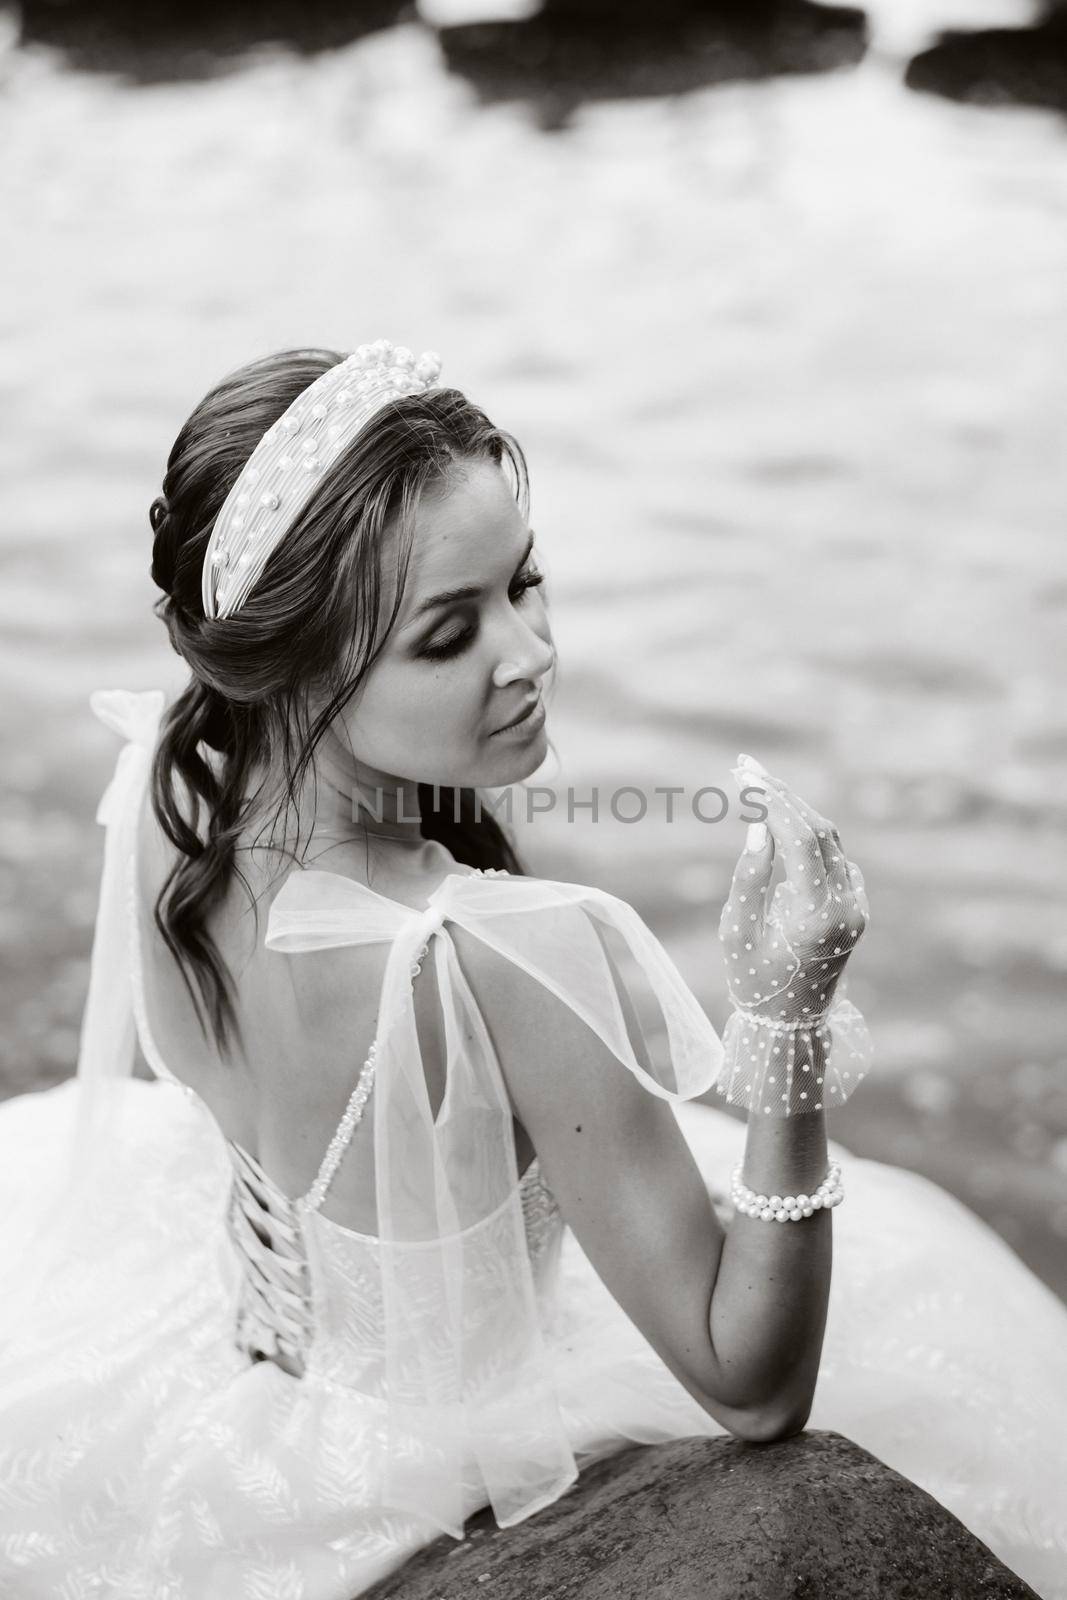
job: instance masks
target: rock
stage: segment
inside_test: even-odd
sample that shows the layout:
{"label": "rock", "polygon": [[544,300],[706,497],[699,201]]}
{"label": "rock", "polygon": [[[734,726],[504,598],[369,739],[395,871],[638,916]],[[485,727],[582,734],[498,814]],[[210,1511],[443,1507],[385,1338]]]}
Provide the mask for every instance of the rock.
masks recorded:
{"label": "rock", "polygon": [[1067,9],[1060,4],[1030,27],[1000,27],[973,31],[949,30],[940,34],[935,44],[913,57],[906,70],[905,80],[909,88],[936,93],[960,101],[986,105],[1021,104],[1067,110]]}
{"label": "rock", "polygon": [[807,1432],[779,1442],[759,1446],[728,1438],[691,1438],[656,1446],[634,1446],[585,1469],[576,1485],[541,1513],[511,1528],[499,1530],[488,1507],[469,1520],[463,1545],[442,1536],[389,1578],[365,1593],[361,1600],[732,1600],[1025,1600],[1040,1599],[935,1499],[852,1442],[833,1432]]}
{"label": "rock", "polygon": [[468,79],[483,103],[516,100],[528,103],[542,128],[557,130],[567,125],[576,109],[589,102],[680,95],[721,83],[763,79],[780,74],[819,73],[855,66],[867,52],[867,14],[858,6],[815,3],[810,0],[656,0],[545,0],[521,21],[481,22],[442,29],[439,46],[449,71]]}
{"label": "rock", "polygon": [[409,19],[414,12],[413,0],[291,0],[181,0],[162,0],[23,0],[18,10],[20,46],[43,44],[50,50],[62,52],[76,70],[123,75],[135,83],[148,84],[213,78],[233,68],[247,51],[288,45],[303,56],[335,51],[367,35]]}

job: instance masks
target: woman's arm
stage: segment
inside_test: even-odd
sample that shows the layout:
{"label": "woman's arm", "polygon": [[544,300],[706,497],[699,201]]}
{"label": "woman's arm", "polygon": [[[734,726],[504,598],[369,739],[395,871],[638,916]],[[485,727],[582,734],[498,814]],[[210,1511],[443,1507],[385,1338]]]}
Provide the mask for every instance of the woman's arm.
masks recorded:
{"label": "woman's arm", "polygon": [[[668,1100],[650,1093],[581,1018],[529,975],[467,938],[456,941],[494,1042],[515,1115],[528,1133],[563,1214],[604,1283],[671,1370],[710,1414],[742,1438],[775,1439],[803,1429],[813,1401],[825,1328],[832,1264],[831,1217],[825,1207],[782,1225],[736,1212],[724,1231]],[[811,1195],[827,1173],[827,1141],[823,1101],[829,1035],[819,1025],[867,919],[861,874],[844,855],[837,830],[782,783],[759,768],[767,807],[767,828],[741,857],[720,923],[730,991],[738,1013],[731,1019],[730,1084],[753,1105],[741,1178],[748,1186],[769,1196]],[[601,940],[635,1057],[649,1071],[648,1051],[630,996]],[[786,867],[786,882],[770,894],[776,854]],[[739,767],[734,773],[743,784],[753,773]]]}
{"label": "woman's arm", "polygon": [[[456,926],[452,931],[457,953],[492,1037],[516,1116],[528,1134],[565,1220],[609,1291],[685,1388],[709,1414],[736,1436],[761,1442],[801,1429],[813,1395],[821,1348],[830,1266],[830,1215],[817,1214],[800,1224],[771,1225],[738,1215],[725,1232],[669,1102],[648,1092],[580,1018],[529,975]],[[825,1135],[821,1113],[786,1119],[754,1119],[749,1136],[748,1182],[765,1181],[778,1193],[779,1176],[814,1187],[825,1173]],[[619,996],[629,1021],[633,1014],[623,988]],[[645,1047],[631,1026],[635,1051]]]}
{"label": "woman's arm", "polygon": [[[766,1438],[781,1438],[804,1428],[814,1397],[824,1335],[832,1265],[832,1211],[821,1209],[801,1222],[777,1225],[736,1212],[732,1215],[712,1298],[710,1327],[712,1343],[728,1384],[737,1381],[768,1397]],[[766,1196],[811,1195],[827,1173],[828,1159],[825,1113],[821,1110],[785,1118],[753,1115],[749,1119],[741,1181]],[[821,1070],[818,1057],[797,1049],[797,1069],[809,1058],[814,1070]]]}

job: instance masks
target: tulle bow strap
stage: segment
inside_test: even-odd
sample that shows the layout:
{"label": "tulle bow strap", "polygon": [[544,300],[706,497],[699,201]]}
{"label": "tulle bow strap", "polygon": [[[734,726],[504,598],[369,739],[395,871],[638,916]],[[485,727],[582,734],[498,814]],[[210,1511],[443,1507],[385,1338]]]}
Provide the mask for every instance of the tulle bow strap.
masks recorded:
{"label": "tulle bow strap", "polygon": [[[469,1511],[488,1499],[501,1526],[521,1520],[558,1496],[577,1475],[542,1338],[538,1296],[526,1243],[509,1096],[488,1029],[455,948],[450,925],[460,927],[535,980],[582,1019],[649,1091],[668,1098],[690,1098],[711,1086],[723,1060],[719,1037],[658,940],[626,902],[586,886],[513,876],[448,875],[420,909],[408,908],[348,879],[320,871],[294,871],[273,902],[267,947],[291,954],[349,944],[390,941],[379,1001],[375,1084],[371,1102],[386,1352],[387,1505],[428,1519],[458,1539]],[[433,1116],[412,1003],[415,974],[431,948],[440,1001],[446,1072],[445,1098]],[[622,998],[638,1010],[638,1027],[628,1026]]]}
{"label": "tulle bow strap", "polygon": [[136,1043],[131,958],[131,917],[138,816],[164,705],[163,691],[94,690],[89,703],[97,718],[125,739],[95,815],[106,828],[99,900],[94,930],[88,988],[79,1041],[76,1100],[58,1162],[62,1175],[43,1204],[33,1193],[26,1195],[26,1215],[6,1219],[23,1246],[5,1289],[4,1317],[0,1323],[0,1349],[4,1344],[3,1327],[18,1331],[19,1337],[31,1337],[38,1316],[47,1321],[46,1289],[51,1276],[80,1248],[84,1215],[91,1214],[95,1182],[107,1161],[113,1130],[118,1125],[122,1097],[133,1070]]}
{"label": "tulle bow strap", "polygon": [[125,738],[113,774],[98,804],[96,818],[106,829],[100,897],[93,946],[88,993],[82,1026],[78,1070],[79,1077],[128,1076],[133,1066],[135,1042],[129,944],[129,921],[138,810],[147,779],[164,704],[162,690],[138,692],[115,689],[93,691],[89,706],[105,725]]}
{"label": "tulle bow strap", "polygon": [[123,813],[132,790],[143,778],[155,744],[165,696],[161,690],[137,692],[120,689],[100,689],[90,695],[90,707],[102,723],[124,737],[127,742],[120,752],[115,772],[98,805],[96,820],[105,825],[117,820]]}

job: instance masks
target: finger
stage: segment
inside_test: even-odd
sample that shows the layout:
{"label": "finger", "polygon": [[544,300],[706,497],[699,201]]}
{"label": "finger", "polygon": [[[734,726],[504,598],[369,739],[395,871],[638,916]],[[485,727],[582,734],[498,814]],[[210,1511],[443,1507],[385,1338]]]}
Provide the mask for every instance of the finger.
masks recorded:
{"label": "finger", "polygon": [[[760,785],[768,814],[766,819],[786,871],[789,891],[798,896],[803,905],[817,905],[825,894],[825,865],[816,835],[801,811],[770,776],[761,779]],[[754,786],[750,769],[736,768],[732,770],[736,781],[751,790]]]}
{"label": "finger", "polygon": [[828,875],[832,879],[841,879],[840,888],[848,887],[844,880],[847,866],[847,860],[837,827],[827,819],[816,814],[817,818],[816,834],[819,839]]}
{"label": "finger", "polygon": [[[845,953],[862,933],[866,923],[867,903],[860,869],[847,858],[841,845],[840,836],[834,825],[814,813],[816,820],[826,823],[824,828],[813,827],[813,832],[819,845],[823,867],[821,881],[818,873],[806,878],[805,886],[811,894],[800,903],[810,919],[810,927],[817,930],[825,941],[831,941],[834,955]],[[828,853],[831,865],[825,866]]]}
{"label": "finger", "polygon": [[[836,825],[821,817],[822,829],[826,836],[824,854],[828,861],[828,878],[832,889],[847,898],[850,890],[856,904],[860,906],[865,915],[869,913],[863,876],[859,866],[847,857]],[[819,838],[823,839],[823,833],[818,833]]]}
{"label": "finger", "polygon": [[[793,831],[794,849],[791,854],[785,839],[781,845],[789,881],[776,889],[767,920],[781,920],[788,905],[805,919],[798,922],[800,932],[818,932],[829,956],[846,959],[862,936],[869,920],[869,908],[861,870],[845,856],[838,830],[797,795],[782,781],[762,768],[756,773],[754,765],[738,768],[750,790],[758,777],[768,809],[768,821],[772,826],[778,803],[783,809],[786,827]],[[817,870],[807,871],[808,862],[798,863],[795,852],[802,844],[810,852],[809,833],[817,845],[822,866],[821,881]],[[822,970],[828,970],[830,963],[825,961]]]}
{"label": "finger", "polygon": [[832,841],[834,826],[780,776],[770,772],[760,763],[749,757],[740,757],[739,766],[749,769],[756,783],[764,783],[777,789],[787,798],[816,834],[828,837],[828,842]]}
{"label": "finger", "polygon": [[748,758],[748,764],[759,779],[778,789],[787,799],[815,834],[828,878],[841,880],[837,886],[839,892],[847,887],[845,870],[846,860],[837,827],[821,814],[782,779]]}
{"label": "finger", "polygon": [[851,861],[846,862],[850,884],[852,888],[856,905],[862,916],[862,926],[864,927],[869,923],[870,911],[864,878],[861,870],[857,864]]}
{"label": "finger", "polygon": [[743,942],[762,933],[767,918],[768,893],[774,868],[775,848],[773,835],[763,823],[755,823],[749,829],[748,839],[735,867],[730,889],[720,922],[720,932],[725,940],[730,935]]}

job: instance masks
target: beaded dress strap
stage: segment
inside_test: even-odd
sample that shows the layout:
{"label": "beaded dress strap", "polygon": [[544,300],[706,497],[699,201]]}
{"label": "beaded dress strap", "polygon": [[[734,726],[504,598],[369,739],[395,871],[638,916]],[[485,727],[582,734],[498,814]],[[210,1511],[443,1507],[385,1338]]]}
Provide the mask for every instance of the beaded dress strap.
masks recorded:
{"label": "beaded dress strap", "polygon": [[308,1210],[318,1210],[322,1204],[342,1158],[361,1120],[373,1083],[377,1045],[375,1040],[364,1063],[343,1115],[325,1153],[316,1178],[301,1202]]}

